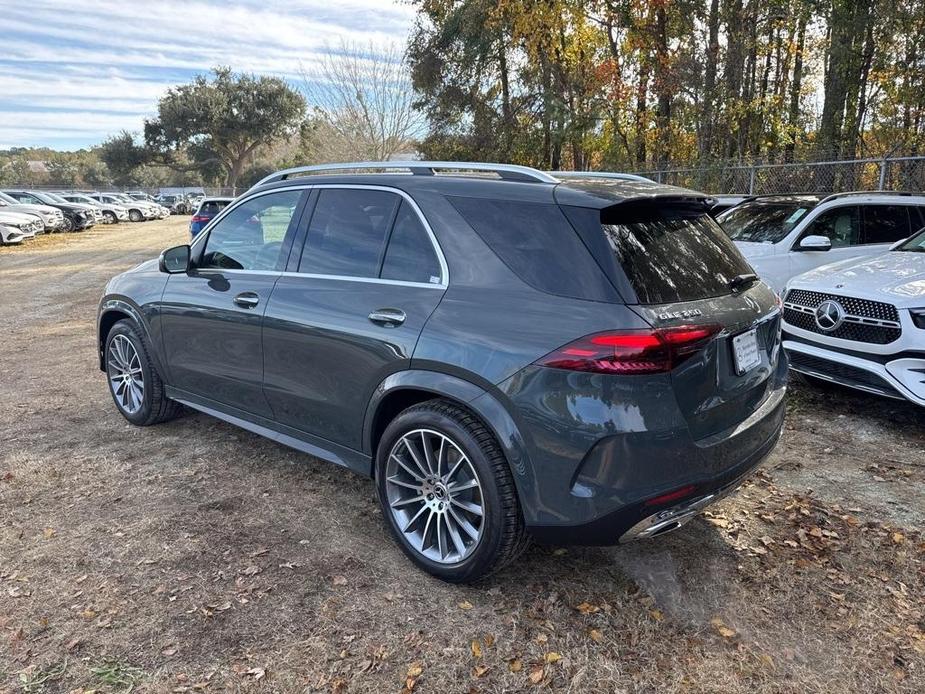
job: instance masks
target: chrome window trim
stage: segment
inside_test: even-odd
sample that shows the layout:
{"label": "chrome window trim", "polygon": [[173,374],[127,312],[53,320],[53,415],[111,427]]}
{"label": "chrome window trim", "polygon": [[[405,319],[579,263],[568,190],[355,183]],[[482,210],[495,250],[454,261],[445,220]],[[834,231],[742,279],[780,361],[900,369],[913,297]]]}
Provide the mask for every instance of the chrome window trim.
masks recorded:
{"label": "chrome window trim", "polygon": [[[251,195],[245,194],[230,204],[208,223],[190,242],[191,248],[209,233],[212,227],[239,205],[258,197],[275,193],[295,190],[336,189],[378,190],[397,194],[411,206],[428,235],[440,265],[441,277],[440,283],[429,283],[394,280],[360,276],[350,276],[280,271],[278,275],[347,281],[359,281],[372,283],[445,289],[449,286],[449,273],[447,261],[440,245],[431,227],[414,199],[404,191],[393,187],[373,184],[339,184],[304,183],[256,192]],[[247,273],[266,274],[266,271],[238,270],[222,270],[218,268],[201,268],[203,272],[211,269],[240,274]]]}

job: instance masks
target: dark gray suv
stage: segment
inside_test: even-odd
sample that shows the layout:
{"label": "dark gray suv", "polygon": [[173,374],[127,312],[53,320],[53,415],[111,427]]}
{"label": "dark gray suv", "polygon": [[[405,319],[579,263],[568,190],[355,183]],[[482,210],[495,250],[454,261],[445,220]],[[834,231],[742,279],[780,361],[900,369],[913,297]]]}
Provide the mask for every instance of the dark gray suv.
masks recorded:
{"label": "dark gray suv", "polygon": [[781,433],[787,363],[780,345],[780,308],[775,294],[761,282],[710,216],[705,195],[649,182],[588,177],[563,179],[527,167],[439,162],[383,162],[298,168],[271,175],[228,206],[191,241],[111,280],[98,313],[99,359],[119,411],[137,426],[166,421],[183,404],[375,479],[386,521],[402,549],[418,566],[447,581],[471,581],[515,559],[531,537],[551,543],[614,544],[673,530],[737,485],[772,449]]}

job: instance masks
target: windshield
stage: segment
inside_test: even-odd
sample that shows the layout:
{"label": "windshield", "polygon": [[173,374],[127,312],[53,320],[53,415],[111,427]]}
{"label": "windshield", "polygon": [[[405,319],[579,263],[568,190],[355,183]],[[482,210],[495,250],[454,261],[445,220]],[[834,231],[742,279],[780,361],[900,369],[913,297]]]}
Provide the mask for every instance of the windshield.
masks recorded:
{"label": "windshield", "polygon": [[61,201],[56,201],[47,194],[38,192],[32,192],[29,194],[47,204],[53,204]]}
{"label": "windshield", "polygon": [[66,199],[59,195],[54,193],[45,193],[46,196],[50,198],[56,202],[63,203],[68,202]]}
{"label": "windshield", "polygon": [[783,239],[815,204],[809,201],[789,202],[764,202],[755,201],[740,204],[719,215],[717,220],[729,237],[735,241],[770,243],[776,243]]}
{"label": "windshield", "polygon": [[6,194],[7,193],[0,192],[0,200],[7,204],[19,204],[16,199]]}
{"label": "windshield", "polygon": [[925,228],[919,230],[916,234],[907,241],[895,249],[895,251],[914,252],[925,252]]}

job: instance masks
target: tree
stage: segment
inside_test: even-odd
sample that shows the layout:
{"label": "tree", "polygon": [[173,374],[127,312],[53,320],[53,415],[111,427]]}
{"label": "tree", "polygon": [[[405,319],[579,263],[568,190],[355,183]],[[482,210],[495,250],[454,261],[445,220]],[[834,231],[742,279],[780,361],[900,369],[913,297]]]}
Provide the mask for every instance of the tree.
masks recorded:
{"label": "tree", "polygon": [[234,73],[227,66],[213,69],[212,78],[200,75],[191,83],[170,89],[158,104],[158,117],[145,121],[144,132],[145,147],[150,160],[160,162],[177,171],[197,170],[217,161],[225,172],[225,186],[234,187],[246,166],[250,163],[258,148],[295,133],[304,118],[306,105],[303,97],[279,78]]}
{"label": "tree", "polygon": [[317,138],[315,156],[321,161],[366,160],[385,160],[398,153],[413,149],[414,141],[423,133],[424,117],[414,106],[414,96],[403,51],[395,44],[378,45],[371,43],[365,46],[343,41],[338,50],[327,52],[314,74],[302,69],[304,95],[313,106],[315,125],[325,136]]}
{"label": "tree", "polygon": [[124,185],[132,183],[134,174],[138,168],[147,162],[150,157],[143,145],[138,143],[131,133],[124,130],[118,134],[111,137],[102,143],[99,147],[99,157],[106,165],[117,183]]}

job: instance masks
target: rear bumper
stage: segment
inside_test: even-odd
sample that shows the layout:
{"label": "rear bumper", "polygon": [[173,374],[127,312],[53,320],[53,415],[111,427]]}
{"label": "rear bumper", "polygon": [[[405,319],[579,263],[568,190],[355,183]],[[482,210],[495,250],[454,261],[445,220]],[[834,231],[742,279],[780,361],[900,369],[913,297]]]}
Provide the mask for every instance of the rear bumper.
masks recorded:
{"label": "rear bumper", "polygon": [[[763,399],[748,418],[727,429],[696,440],[679,409],[669,380],[661,377],[628,381],[626,390],[589,379],[585,389],[581,376],[567,375],[564,384],[549,383],[556,375],[537,374],[536,392],[545,392],[542,402],[530,401],[530,376],[520,378],[520,390],[509,394],[517,408],[530,459],[529,469],[515,477],[527,526],[537,540],[554,544],[610,545],[658,533],[657,525],[666,520],[663,530],[674,529],[735,488],[771,453],[781,434],[785,414],[787,361],[781,351]],[[683,489],[685,494],[659,504],[652,500]]]}
{"label": "rear bumper", "polygon": [[794,371],[869,393],[899,399],[904,399],[925,407],[925,354],[905,353],[892,358],[888,355],[871,355],[877,358],[865,358],[857,354],[849,354],[819,345],[785,338],[784,347],[791,360],[791,367]]}

